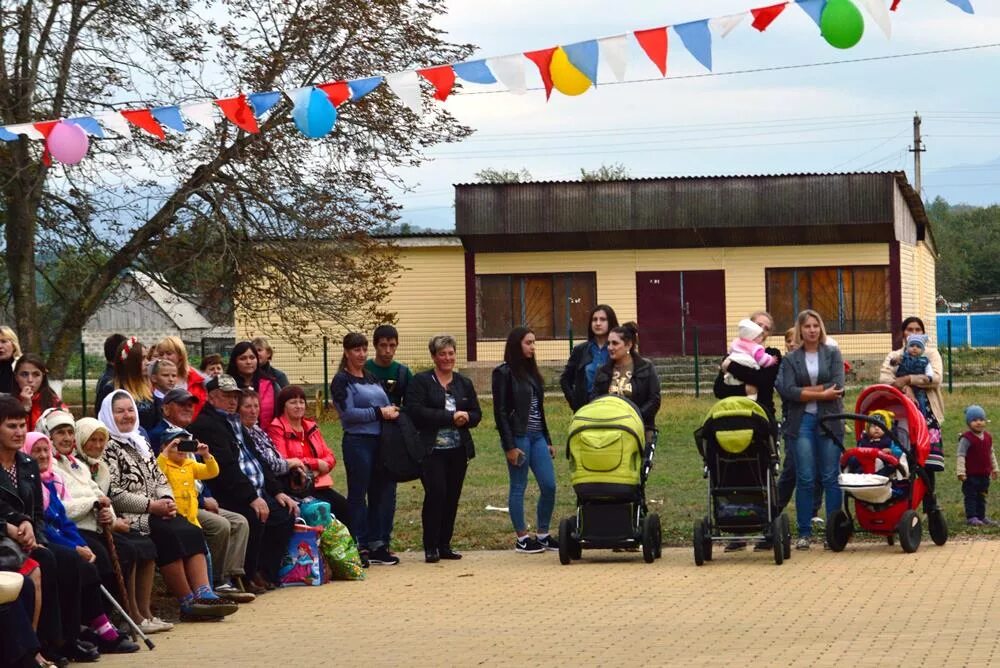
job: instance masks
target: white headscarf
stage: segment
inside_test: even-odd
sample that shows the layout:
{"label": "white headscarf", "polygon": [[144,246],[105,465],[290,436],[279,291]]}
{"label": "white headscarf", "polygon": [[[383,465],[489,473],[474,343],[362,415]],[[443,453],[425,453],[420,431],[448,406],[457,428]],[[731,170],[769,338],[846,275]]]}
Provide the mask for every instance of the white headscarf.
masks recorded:
{"label": "white headscarf", "polygon": [[[142,457],[150,459],[153,455],[152,450],[148,442],[140,431],[137,407],[134,400],[126,390],[117,389],[106,396],[102,402],[98,418],[108,429],[112,439],[131,444]],[[120,396],[127,397],[131,403],[136,416],[136,421],[133,430],[129,432],[122,432],[117,426],[114,420],[112,406],[115,399]]]}

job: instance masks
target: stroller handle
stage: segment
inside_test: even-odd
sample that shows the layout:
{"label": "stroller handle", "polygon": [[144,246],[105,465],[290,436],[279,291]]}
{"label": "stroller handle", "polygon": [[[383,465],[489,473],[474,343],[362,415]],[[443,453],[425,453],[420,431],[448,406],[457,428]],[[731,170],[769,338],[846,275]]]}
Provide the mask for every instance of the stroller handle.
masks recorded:
{"label": "stroller handle", "polygon": [[[833,437],[832,433],[825,423],[832,421],[837,421],[850,419],[863,421],[870,424],[877,424],[885,429],[885,423],[881,420],[868,415],[856,413],[841,413],[827,415],[819,419],[821,428],[830,436]],[[912,458],[913,454],[909,444],[902,443],[893,429],[886,429],[886,433],[895,444],[899,446],[901,450]],[[840,446],[844,450],[844,445],[841,441]],[[834,438],[835,443],[838,439]]]}

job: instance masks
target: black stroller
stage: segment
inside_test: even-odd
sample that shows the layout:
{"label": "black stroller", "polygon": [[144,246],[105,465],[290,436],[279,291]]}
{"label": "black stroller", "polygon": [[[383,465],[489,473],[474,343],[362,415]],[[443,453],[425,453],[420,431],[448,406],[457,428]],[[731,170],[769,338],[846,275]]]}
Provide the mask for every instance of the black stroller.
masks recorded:
{"label": "black stroller", "polygon": [[775,563],[779,565],[791,556],[791,533],[789,520],[785,514],[777,512],[777,479],[779,460],[771,423],[765,411],[754,401],[745,397],[730,397],[719,401],[710,410],[702,426],[695,433],[695,440],[704,463],[704,476],[708,481],[708,515],[694,525],[693,538],[695,563],[699,566],[712,559],[712,543],[737,539],[749,542],[772,544]]}

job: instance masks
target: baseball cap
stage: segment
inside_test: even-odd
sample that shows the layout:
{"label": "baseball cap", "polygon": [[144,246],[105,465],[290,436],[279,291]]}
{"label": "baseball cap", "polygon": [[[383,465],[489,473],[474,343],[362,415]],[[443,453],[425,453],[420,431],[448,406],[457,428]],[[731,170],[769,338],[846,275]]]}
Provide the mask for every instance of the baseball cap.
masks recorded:
{"label": "baseball cap", "polygon": [[199,398],[183,388],[175,388],[170,390],[164,395],[162,403],[165,405],[172,403],[186,403],[190,402],[199,403]]}
{"label": "baseball cap", "polygon": [[205,382],[205,388],[208,393],[217,389],[226,392],[239,392],[241,391],[236,381],[232,376],[225,374],[221,374],[218,376],[210,378]]}

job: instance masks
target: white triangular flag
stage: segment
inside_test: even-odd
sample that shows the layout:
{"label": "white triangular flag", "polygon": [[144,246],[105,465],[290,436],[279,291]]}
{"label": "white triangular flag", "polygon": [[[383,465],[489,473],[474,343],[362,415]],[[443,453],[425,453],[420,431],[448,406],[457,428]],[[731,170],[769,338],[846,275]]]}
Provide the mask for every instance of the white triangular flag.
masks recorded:
{"label": "white triangular flag", "polygon": [[524,71],[524,56],[518,54],[488,59],[489,67],[496,77],[512,94],[524,94],[527,90]]}
{"label": "white triangular flag", "polygon": [[180,110],[187,118],[197,125],[210,129],[214,129],[218,121],[218,106],[213,102],[201,102],[181,106]]}
{"label": "white triangular flag", "polygon": [[132,132],[126,119],[119,113],[115,111],[108,111],[95,114],[94,116],[105,128],[109,129],[122,136],[128,138],[132,138]]}
{"label": "white triangular flag", "polygon": [[400,98],[401,102],[409,108],[415,113],[419,115],[423,113],[421,92],[420,89],[420,81],[416,71],[405,71],[395,73],[387,74],[385,78],[388,85],[393,92]]}
{"label": "white triangular flag", "polygon": [[713,18],[709,20],[710,27],[722,37],[724,38],[738,26],[744,20],[747,14],[745,13],[731,15]]}
{"label": "white triangular flag", "polygon": [[891,38],[891,20],[888,7],[886,5],[884,0],[861,0],[861,3],[866,9],[873,19],[883,32],[887,38]]}
{"label": "white triangular flag", "polygon": [[604,38],[598,41],[599,49],[599,53],[603,55],[606,62],[612,71],[617,81],[622,82],[625,78],[628,57],[627,50],[628,43],[626,34]]}
{"label": "white triangular flag", "polygon": [[5,129],[11,133],[16,134],[22,134],[33,140],[43,140],[45,137],[33,124],[29,123],[23,124],[5,125]]}

